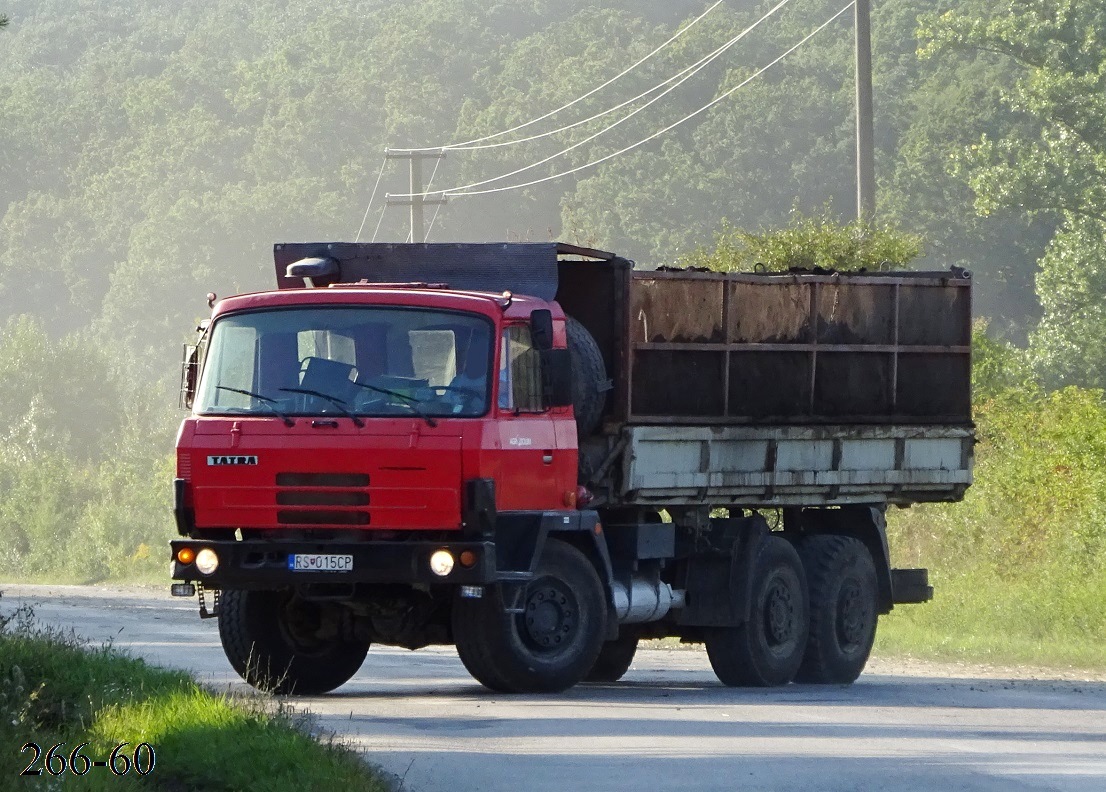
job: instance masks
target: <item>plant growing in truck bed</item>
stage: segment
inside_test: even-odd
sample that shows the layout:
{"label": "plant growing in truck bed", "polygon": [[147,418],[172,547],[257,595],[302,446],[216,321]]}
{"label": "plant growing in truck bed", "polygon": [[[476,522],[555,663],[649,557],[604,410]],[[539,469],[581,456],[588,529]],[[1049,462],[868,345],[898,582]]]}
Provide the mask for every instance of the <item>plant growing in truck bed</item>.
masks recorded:
{"label": "plant growing in truck bed", "polygon": [[716,233],[713,244],[702,246],[679,259],[678,265],[721,271],[751,271],[760,265],[771,271],[785,271],[789,269],[870,270],[903,268],[922,254],[922,237],[887,226],[858,221],[842,224],[825,217],[806,217],[797,214],[786,228],[753,233],[724,222],[722,230]]}

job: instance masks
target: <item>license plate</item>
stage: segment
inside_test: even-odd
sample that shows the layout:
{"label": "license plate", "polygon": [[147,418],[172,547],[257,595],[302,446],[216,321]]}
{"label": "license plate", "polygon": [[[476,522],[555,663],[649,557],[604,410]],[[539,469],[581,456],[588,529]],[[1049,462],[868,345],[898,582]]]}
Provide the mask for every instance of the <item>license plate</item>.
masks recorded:
{"label": "license plate", "polygon": [[350,572],[353,568],[353,556],[338,554],[290,554],[288,558],[288,568],[292,571],[337,572]]}

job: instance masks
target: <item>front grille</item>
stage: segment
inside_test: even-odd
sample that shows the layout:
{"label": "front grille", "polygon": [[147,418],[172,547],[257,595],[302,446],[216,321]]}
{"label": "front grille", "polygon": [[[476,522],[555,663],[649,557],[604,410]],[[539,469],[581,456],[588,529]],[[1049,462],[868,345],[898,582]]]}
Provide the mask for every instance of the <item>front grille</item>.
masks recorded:
{"label": "front grille", "polygon": [[177,477],[184,479],[191,479],[192,475],[192,462],[190,453],[186,451],[178,451],[177,460]]}
{"label": "front grille", "polygon": [[367,489],[370,482],[369,475],[360,473],[304,473],[286,472],[277,474],[276,506],[288,507],[277,511],[277,522],[285,525],[308,526],[362,526],[370,524],[370,494]]}

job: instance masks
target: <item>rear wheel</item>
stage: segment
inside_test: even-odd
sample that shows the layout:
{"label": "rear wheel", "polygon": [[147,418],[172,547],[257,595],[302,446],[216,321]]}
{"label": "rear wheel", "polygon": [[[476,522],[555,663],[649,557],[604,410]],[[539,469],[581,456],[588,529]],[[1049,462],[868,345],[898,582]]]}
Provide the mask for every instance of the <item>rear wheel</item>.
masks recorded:
{"label": "rear wheel", "polygon": [[220,637],[226,656],[235,670],[249,684],[262,691],[284,694],[314,695],[328,692],[347,682],[363,664],[369,643],[343,638],[343,613],[339,605],[302,600],[289,591],[226,590],[221,594],[218,623]]}
{"label": "rear wheel", "polygon": [[598,657],[585,678],[590,682],[615,682],[621,679],[629,669],[635,656],[639,638],[635,635],[622,635],[618,638],[604,643]]}
{"label": "rear wheel", "polygon": [[580,682],[594,664],[602,646],[605,632],[606,600],[601,582],[591,562],[579,550],[560,540],[548,539],[534,577],[525,587],[517,599],[509,594],[509,605],[517,605],[521,612],[506,612],[503,585],[488,586],[483,598],[458,598],[453,604],[453,631],[458,653],[467,670],[483,685],[495,691],[525,693],[562,691]]}
{"label": "rear wheel", "polygon": [[810,591],[810,634],[804,658],[796,677],[799,682],[830,684],[846,684],[855,681],[865,666],[874,641],[878,618],[876,602],[877,592],[877,577],[872,557],[863,543],[855,538],[835,535],[817,535],[804,538],[801,551]]}
{"label": "rear wheel", "polygon": [[774,686],[786,684],[792,680],[802,660],[808,632],[808,593],[800,559],[792,545],[780,537],[768,535],[761,541],[753,567],[750,591],[748,619],[738,627],[708,628],[704,637],[709,660],[720,681],[729,686]]}

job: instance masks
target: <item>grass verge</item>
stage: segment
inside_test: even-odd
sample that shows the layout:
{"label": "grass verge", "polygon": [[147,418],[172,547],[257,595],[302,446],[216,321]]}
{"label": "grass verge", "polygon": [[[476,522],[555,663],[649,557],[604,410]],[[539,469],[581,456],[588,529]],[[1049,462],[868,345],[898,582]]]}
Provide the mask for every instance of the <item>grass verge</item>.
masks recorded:
{"label": "grass verge", "polygon": [[1064,569],[1027,569],[1023,577],[1002,575],[983,566],[953,573],[934,574],[935,598],[931,603],[900,606],[880,621],[874,653],[881,656],[903,656],[986,664],[1011,664],[1101,671],[1106,668],[1106,640],[1101,603],[1106,600],[1106,576],[1079,577]]}
{"label": "grass verge", "polygon": [[[176,792],[184,790],[302,792],[342,789],[382,792],[388,787],[348,749],[334,741],[313,739],[305,730],[306,722],[266,699],[212,694],[184,673],[159,669],[107,647],[87,650],[73,637],[35,626],[28,609],[0,619],[0,774],[3,789],[111,790],[137,788]],[[38,743],[44,754],[33,767],[42,769],[51,745],[65,744],[57,753],[67,759],[81,743],[88,743],[80,754],[92,760],[107,760],[117,744],[129,744],[119,753],[133,762],[135,747],[144,742],[153,749],[157,764],[143,777],[133,766],[121,777],[105,767],[93,767],[81,776],[67,768],[55,776],[44,770],[39,777],[19,776],[35,756],[33,750],[19,751],[28,742]],[[138,760],[146,767],[146,754],[142,751]],[[52,767],[55,771],[62,765],[55,756]]]}

